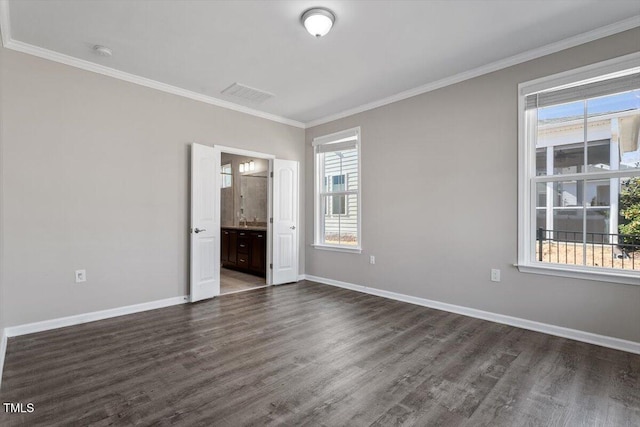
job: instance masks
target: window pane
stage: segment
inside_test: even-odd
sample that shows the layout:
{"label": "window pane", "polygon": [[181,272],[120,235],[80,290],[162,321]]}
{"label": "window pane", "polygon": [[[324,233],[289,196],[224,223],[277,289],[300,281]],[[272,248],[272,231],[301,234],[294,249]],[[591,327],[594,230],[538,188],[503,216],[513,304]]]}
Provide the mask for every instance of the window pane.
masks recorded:
{"label": "window pane", "polygon": [[551,183],[538,183],[536,187],[537,191],[536,190],[537,195],[536,200],[537,198],[537,207],[539,208],[546,207],[547,205],[547,196],[548,192],[547,190],[550,185],[554,185]]}
{"label": "window pane", "polygon": [[341,175],[337,175],[332,177],[332,187],[331,191],[336,192],[341,191],[345,191],[345,175],[343,174]]}
{"label": "window pane", "polygon": [[357,190],[357,177],[358,169],[357,149],[344,150],[324,153],[322,160],[324,167],[325,178],[323,184],[324,185],[323,192],[353,190]]}
{"label": "window pane", "polygon": [[640,89],[627,92],[589,99],[587,105],[588,126],[587,131],[589,148],[587,158],[590,169],[596,170],[603,169],[607,170],[630,169],[640,168],[640,154],[638,140],[638,129],[640,125]]}
{"label": "window pane", "polygon": [[330,196],[324,196],[324,204],[329,208],[325,211],[324,220],[324,243],[337,245],[358,246],[357,228],[358,220],[357,216],[358,210],[358,202],[357,195],[352,195]]}
{"label": "window pane", "polygon": [[610,140],[608,140],[588,141],[587,146],[587,172],[599,172],[605,170],[611,170],[610,154],[611,148]]}
{"label": "window pane", "polygon": [[543,176],[547,175],[547,147],[543,148],[536,149],[536,176]]}
{"label": "window pane", "polygon": [[584,164],[584,124],[585,104],[582,100],[567,104],[555,105],[538,109],[536,148],[536,171],[538,175],[546,175],[546,170],[549,166],[546,160],[546,156],[542,156],[542,150],[551,149],[553,156],[553,174],[561,174],[582,172]]}
{"label": "window pane", "polygon": [[581,144],[562,144],[554,146],[553,157],[554,166],[553,171],[554,174],[566,174],[583,172],[584,168],[584,144],[580,143]]}
{"label": "window pane", "polygon": [[609,206],[610,202],[610,182],[609,178],[604,180],[591,180],[587,181],[586,190],[586,194],[587,206]]}
{"label": "window pane", "polygon": [[556,208],[576,207],[578,206],[582,207],[583,203],[583,190],[582,181],[564,181],[562,182],[555,182],[553,185],[553,207]]}
{"label": "window pane", "polygon": [[[536,246],[535,255],[537,261],[560,264],[581,265],[597,267],[640,270],[640,200],[640,177],[635,178],[586,180],[583,198],[582,193],[583,181],[561,181],[550,183],[538,183],[535,214],[536,232]],[[548,194],[552,190],[553,206],[547,206]],[[581,205],[584,198],[586,206]]]}
{"label": "window pane", "polygon": [[546,210],[548,194],[553,194],[553,183],[538,183],[536,186],[536,207],[535,214],[536,230],[546,229],[547,221],[547,211],[552,212],[552,210]]}
{"label": "window pane", "polygon": [[610,228],[619,233],[617,237],[618,249],[615,256],[617,261],[618,268],[631,269],[640,270],[640,177],[634,177],[632,178],[611,179],[612,184],[611,187],[614,194],[614,199],[618,199],[618,207],[620,216],[616,217],[612,212]]}
{"label": "window pane", "polygon": [[332,196],[332,215],[342,215],[346,214],[346,202],[344,194],[339,196]]}
{"label": "window pane", "polygon": [[544,262],[566,264],[583,265],[582,251],[583,247],[583,218],[584,209],[582,205],[583,181],[561,181],[549,183],[537,183],[536,230],[536,260]]}

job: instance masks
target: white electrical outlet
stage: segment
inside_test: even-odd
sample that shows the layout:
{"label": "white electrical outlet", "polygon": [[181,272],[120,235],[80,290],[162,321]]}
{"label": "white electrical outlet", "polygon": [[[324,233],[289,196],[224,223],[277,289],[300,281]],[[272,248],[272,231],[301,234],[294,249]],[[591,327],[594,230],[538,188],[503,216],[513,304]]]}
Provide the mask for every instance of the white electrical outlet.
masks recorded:
{"label": "white electrical outlet", "polygon": [[375,256],[371,255],[370,258],[370,264],[373,264],[371,265],[375,264]]}
{"label": "white electrical outlet", "polygon": [[496,282],[500,282],[501,278],[500,277],[500,273],[501,273],[499,269],[491,269],[491,281]]}
{"label": "white electrical outlet", "polygon": [[77,283],[86,282],[86,270],[76,270],[75,273],[75,282]]}

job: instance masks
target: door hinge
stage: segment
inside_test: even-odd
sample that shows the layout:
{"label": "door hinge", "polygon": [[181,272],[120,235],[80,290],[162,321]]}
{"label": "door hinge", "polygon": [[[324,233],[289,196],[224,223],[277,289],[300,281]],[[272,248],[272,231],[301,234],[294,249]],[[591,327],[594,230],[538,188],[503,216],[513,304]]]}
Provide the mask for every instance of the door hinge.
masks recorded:
{"label": "door hinge", "polygon": [[273,172],[274,171],[270,172],[270,177],[273,178],[274,174],[273,176]]}
{"label": "door hinge", "polygon": [[272,269],[273,269],[273,265],[271,262],[269,268]]}
{"label": "door hinge", "polygon": [[270,223],[273,223],[273,219],[272,216],[270,219]]}

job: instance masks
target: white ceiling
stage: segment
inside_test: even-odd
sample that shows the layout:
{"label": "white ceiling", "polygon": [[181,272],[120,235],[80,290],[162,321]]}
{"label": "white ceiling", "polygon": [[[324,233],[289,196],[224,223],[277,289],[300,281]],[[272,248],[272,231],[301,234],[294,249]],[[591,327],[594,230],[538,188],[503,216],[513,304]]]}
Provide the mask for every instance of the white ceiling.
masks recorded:
{"label": "white ceiling", "polygon": [[[11,40],[57,52],[211,97],[234,102],[257,110],[304,123],[312,122],[422,86],[608,25],[639,17],[640,3],[636,0],[583,0],[353,1],[322,0],[272,1],[130,1],[100,0],[86,1],[42,0],[23,1],[11,0],[8,7]],[[298,18],[305,9],[319,5],[332,9],[338,17],[333,30],[323,38],[315,39],[304,30]],[[235,81],[271,93],[274,97],[259,105],[235,100],[219,93]],[[113,57],[107,58],[96,56],[90,48],[97,43],[113,49]],[[6,38],[7,19],[5,15],[2,30]]]}

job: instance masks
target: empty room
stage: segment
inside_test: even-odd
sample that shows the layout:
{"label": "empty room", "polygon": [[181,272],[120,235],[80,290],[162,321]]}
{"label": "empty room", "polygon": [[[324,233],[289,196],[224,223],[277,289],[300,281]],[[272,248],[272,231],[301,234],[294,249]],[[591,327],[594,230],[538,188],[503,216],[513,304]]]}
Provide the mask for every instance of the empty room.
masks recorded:
{"label": "empty room", "polygon": [[319,0],[0,0],[0,426],[256,425],[321,426],[640,426],[640,3],[636,0]]}

